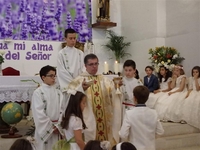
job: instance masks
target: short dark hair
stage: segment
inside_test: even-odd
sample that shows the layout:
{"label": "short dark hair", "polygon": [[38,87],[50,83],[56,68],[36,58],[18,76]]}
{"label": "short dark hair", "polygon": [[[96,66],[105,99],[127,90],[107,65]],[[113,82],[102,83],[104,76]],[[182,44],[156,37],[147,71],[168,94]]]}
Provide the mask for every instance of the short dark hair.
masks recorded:
{"label": "short dark hair", "polygon": [[78,92],[74,95],[71,95],[69,101],[67,108],[66,107],[64,118],[63,116],[61,124],[62,128],[67,129],[68,129],[69,121],[69,120],[72,114],[73,115],[74,115],[80,118],[82,122],[83,129],[87,128],[86,127],[85,123],[83,119],[83,116],[82,111],[80,105],[80,104],[82,100],[86,95],[81,92],[77,91]]}
{"label": "short dark hair", "polygon": [[150,70],[154,71],[154,68],[151,66],[146,66],[145,68],[145,72],[147,68],[152,69]]}
{"label": "short dark hair", "polygon": [[149,91],[148,88],[142,85],[138,86],[136,86],[133,91],[133,94],[136,99],[137,99],[137,103],[140,104],[145,104],[148,99],[149,95]]}
{"label": "short dark hair", "polygon": [[136,65],[135,61],[131,60],[126,60],[124,63],[123,68],[128,67],[133,67],[131,68],[136,69]]}
{"label": "short dark hair", "polygon": [[66,36],[70,33],[73,33],[71,34],[76,33],[77,33],[74,29],[70,28],[68,29],[66,29],[64,35],[66,39],[68,37]]}
{"label": "short dark hair", "polygon": [[[138,150],[136,148],[132,143],[128,142],[124,142],[122,143],[120,148],[122,149],[120,150]],[[112,147],[112,150],[116,150],[116,145]]]}
{"label": "short dark hair", "polygon": [[102,148],[100,146],[100,141],[96,140],[91,140],[85,145],[84,150],[102,150]]}
{"label": "short dark hair", "polygon": [[42,80],[42,76],[46,76],[47,75],[49,71],[54,71],[56,74],[56,70],[55,67],[47,65],[47,66],[42,67],[39,73]]}
{"label": "short dark hair", "polygon": [[17,139],[12,145],[9,150],[33,150],[33,149],[30,142],[28,140],[21,138],[23,139]]}
{"label": "short dark hair", "polygon": [[91,59],[97,59],[98,61],[98,57],[94,54],[89,54],[85,56],[84,60],[84,64],[87,64],[88,60]]}
{"label": "short dark hair", "polygon": [[192,69],[191,74],[193,77],[193,70],[198,70],[199,74],[198,78],[199,76],[200,78],[200,67],[198,66],[194,66]]}

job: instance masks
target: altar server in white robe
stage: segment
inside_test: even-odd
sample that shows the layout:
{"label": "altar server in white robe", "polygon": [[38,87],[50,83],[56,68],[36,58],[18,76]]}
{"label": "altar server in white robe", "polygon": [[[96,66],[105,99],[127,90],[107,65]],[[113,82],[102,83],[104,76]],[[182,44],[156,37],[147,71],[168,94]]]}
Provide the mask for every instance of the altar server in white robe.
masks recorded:
{"label": "altar server in white robe", "polygon": [[183,108],[182,107],[183,115],[183,120],[187,122],[189,124],[195,127],[200,129],[200,91],[200,68],[199,66],[195,66],[192,70],[192,77],[189,78],[189,84],[188,88],[189,88],[188,92],[184,101]]}
{"label": "altar server in white robe", "polygon": [[150,93],[149,97],[146,103],[146,105],[150,108],[154,108],[156,103],[159,98],[163,96],[166,92],[170,91],[171,89],[170,84],[171,86],[171,82],[172,78],[171,80],[172,72],[170,70],[163,66],[162,65],[159,69],[158,77],[159,79],[160,88],[158,90],[154,90],[154,92],[152,93]]}
{"label": "altar server in white robe", "polygon": [[134,103],[137,105],[134,108],[125,112],[125,115],[121,129],[119,132],[119,134],[122,139],[123,140],[127,140],[133,144],[137,149],[138,150],[155,150],[155,134],[159,134],[160,135],[164,133],[163,127],[158,119],[158,117],[156,111],[147,107],[146,107],[145,103],[147,100],[149,95],[149,91],[147,87],[143,86],[138,86],[134,88],[133,92],[134,98]]}
{"label": "altar server in white robe", "polygon": [[143,83],[139,80],[135,78],[136,69],[136,65],[134,61],[132,60],[126,60],[124,63],[123,67],[124,73],[125,76],[124,76],[122,80],[123,80],[123,86],[121,86],[121,88],[123,95],[123,114],[125,110],[125,109],[129,109],[133,108],[134,104],[135,105],[133,101],[133,90],[136,86],[141,85],[143,85]]}
{"label": "altar server in white robe", "polygon": [[52,150],[53,145],[58,141],[60,136],[59,133],[59,125],[60,111],[61,103],[63,98],[62,94],[59,90],[55,88],[56,70],[54,67],[50,66],[46,66],[40,69],[40,76],[43,81],[43,82],[40,87],[37,88],[34,92],[32,98],[32,102],[31,104],[33,117],[36,129],[35,130],[36,149],[39,150]]}
{"label": "altar server in white robe", "polygon": [[67,86],[68,86],[70,82],[84,71],[85,71],[84,62],[84,53],[80,50],[74,47],[76,43],[76,39],[77,35],[76,31],[72,29],[66,29],[65,32],[66,47],[59,51],[58,55],[57,64],[57,71],[58,79],[60,86],[62,92]]}
{"label": "altar server in white robe", "polygon": [[84,132],[85,137],[85,141],[88,142],[89,140],[110,141],[111,145],[114,145],[119,142],[119,137],[118,132],[121,126],[121,101],[120,96],[116,94],[115,86],[113,81],[106,77],[102,75],[97,73],[98,69],[99,62],[97,56],[93,54],[89,54],[85,56],[84,60],[86,71],[73,80],[68,87],[67,91],[70,93],[74,91],[80,91],[86,94],[87,98],[87,105],[83,112],[84,121],[86,124],[87,128]]}

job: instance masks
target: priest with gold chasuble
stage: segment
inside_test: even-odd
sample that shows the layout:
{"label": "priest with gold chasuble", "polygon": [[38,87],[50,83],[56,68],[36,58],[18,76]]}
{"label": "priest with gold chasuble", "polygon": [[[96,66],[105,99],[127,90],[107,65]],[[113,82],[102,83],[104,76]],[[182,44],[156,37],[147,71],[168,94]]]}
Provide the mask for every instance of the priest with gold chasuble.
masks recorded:
{"label": "priest with gold chasuble", "polygon": [[78,91],[85,93],[87,96],[87,105],[83,112],[84,120],[88,129],[84,130],[85,142],[87,142],[90,140],[97,140],[102,141],[106,140],[110,141],[111,145],[114,145],[119,142],[119,137],[118,132],[121,126],[121,102],[120,95],[116,94],[116,90],[114,82],[108,78],[100,74],[97,74],[98,70],[98,66],[99,64],[97,56],[93,54],[87,54],[84,59],[84,63],[87,71],[83,73],[76,78],[71,82],[66,90],[70,95]]}

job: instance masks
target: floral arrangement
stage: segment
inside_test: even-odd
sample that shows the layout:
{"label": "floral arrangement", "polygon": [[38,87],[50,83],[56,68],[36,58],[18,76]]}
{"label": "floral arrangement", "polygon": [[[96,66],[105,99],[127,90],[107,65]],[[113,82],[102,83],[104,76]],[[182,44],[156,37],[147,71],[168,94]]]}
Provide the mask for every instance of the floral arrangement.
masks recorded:
{"label": "floral arrangement", "polygon": [[148,59],[150,59],[152,64],[154,67],[156,72],[160,71],[159,70],[159,67],[162,66],[163,66],[172,71],[172,70],[174,67],[176,65],[182,62],[185,58],[181,57],[180,58],[180,54],[175,48],[171,47],[167,47],[161,46],[163,47],[155,47],[155,49],[149,49],[149,54],[152,56]]}
{"label": "floral arrangement", "polygon": [[5,51],[0,51],[0,64],[4,63],[4,57],[3,57],[5,53]]}

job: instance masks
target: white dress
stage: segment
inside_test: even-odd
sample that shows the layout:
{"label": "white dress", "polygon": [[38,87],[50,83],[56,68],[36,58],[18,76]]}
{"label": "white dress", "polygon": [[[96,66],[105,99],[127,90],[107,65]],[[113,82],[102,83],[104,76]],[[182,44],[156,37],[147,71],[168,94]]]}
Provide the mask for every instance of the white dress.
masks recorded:
{"label": "white dress", "polygon": [[[189,80],[189,89],[193,89],[192,90],[188,97],[185,99],[183,107],[183,120],[184,120],[189,124],[195,127],[200,129],[200,92],[196,90],[195,82],[193,77],[190,77]],[[200,86],[200,78],[198,78],[198,83]]]}
{"label": "white dress", "polygon": [[182,105],[184,101],[185,97],[187,93],[186,84],[182,92],[177,92],[169,96],[168,93],[171,92],[175,91],[180,88],[180,85],[183,78],[185,78],[185,75],[180,75],[176,80],[176,86],[171,91],[167,92],[161,97],[157,100],[157,102],[155,106],[155,108],[158,114],[159,119],[163,120],[170,120],[176,122],[182,121],[181,120],[181,111]]}
{"label": "white dress", "polygon": [[[149,97],[146,103],[147,107],[151,108],[155,108],[156,103],[159,98],[163,96],[166,92],[161,92],[154,94],[155,93],[150,93]],[[164,90],[168,89],[168,83],[171,82],[171,78],[168,78],[166,82],[164,82],[165,80],[165,78],[162,78],[162,82],[160,84],[160,90]]]}
{"label": "white dress", "polygon": [[[65,136],[67,140],[68,141],[73,138],[74,138],[74,130],[81,130],[83,129],[82,124],[82,122],[80,118],[72,115],[70,118],[69,122],[69,126],[67,130],[65,128],[64,130]],[[79,146],[76,144],[78,143],[72,142],[70,144],[70,150],[80,150]]]}

